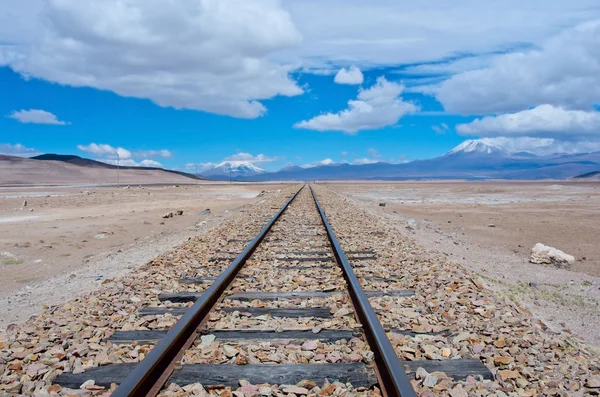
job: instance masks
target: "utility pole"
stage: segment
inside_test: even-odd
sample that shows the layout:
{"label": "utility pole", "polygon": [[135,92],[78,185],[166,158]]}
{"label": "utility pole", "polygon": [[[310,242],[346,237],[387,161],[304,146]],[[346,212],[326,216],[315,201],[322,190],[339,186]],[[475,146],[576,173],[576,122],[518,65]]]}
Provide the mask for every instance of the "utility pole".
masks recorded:
{"label": "utility pole", "polygon": [[117,188],[121,187],[120,186],[120,157],[117,149]]}

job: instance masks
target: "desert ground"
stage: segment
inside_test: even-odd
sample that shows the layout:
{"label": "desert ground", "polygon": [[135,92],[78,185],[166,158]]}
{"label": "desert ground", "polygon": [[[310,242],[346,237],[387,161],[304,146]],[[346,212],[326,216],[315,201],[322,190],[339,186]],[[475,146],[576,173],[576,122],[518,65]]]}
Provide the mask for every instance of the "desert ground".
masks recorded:
{"label": "desert ground", "polygon": [[[363,182],[327,183],[327,186],[396,225],[426,248],[439,252],[478,274],[488,287],[500,292],[530,310],[555,331],[572,331],[597,348],[600,344],[600,262],[600,183],[544,182],[466,182],[462,181],[416,182]],[[568,270],[529,263],[531,249],[537,242],[557,248],[575,257],[576,261]]]}
{"label": "desert ground", "polygon": [[[439,252],[479,275],[487,286],[530,310],[547,325],[558,332],[573,332],[598,350],[600,343],[600,243],[600,183],[542,182],[363,182],[325,183],[328,187],[398,228],[428,250]],[[0,326],[22,321],[40,310],[43,304],[58,304],[97,287],[102,281],[128,272],[195,235],[204,233],[238,211],[286,185],[282,184],[235,184],[202,182],[198,185],[125,187],[3,187],[0,192]],[[577,258],[570,270],[528,263],[531,249],[537,242],[557,248]],[[164,219],[163,214],[182,210],[183,214]]]}
{"label": "desert ground", "polygon": [[[202,183],[198,185],[126,187],[0,187],[0,300],[0,327],[12,322],[24,320],[40,309],[42,304],[51,304],[64,302],[97,286],[104,280],[127,272],[194,236],[202,233],[245,206],[260,201],[262,197],[284,186],[277,184],[246,184]],[[174,212],[173,217],[163,218],[166,213]],[[178,210],[184,211],[182,215],[176,215]]]}

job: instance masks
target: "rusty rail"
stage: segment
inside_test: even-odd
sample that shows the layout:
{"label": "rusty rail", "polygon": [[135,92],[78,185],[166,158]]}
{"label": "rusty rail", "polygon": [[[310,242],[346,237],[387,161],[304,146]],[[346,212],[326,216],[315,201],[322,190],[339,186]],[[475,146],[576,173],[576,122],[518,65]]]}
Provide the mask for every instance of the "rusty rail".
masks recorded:
{"label": "rusty rail", "polygon": [[324,224],[338,264],[342,269],[344,277],[347,283],[350,296],[356,310],[357,316],[363,327],[366,339],[375,355],[376,370],[380,385],[386,397],[416,397],[416,394],[380,322],[343,251],[311,186],[311,192]]}
{"label": "rusty rail", "polygon": [[190,347],[197,336],[197,331],[221,296],[228,287],[245,263],[262,241],[274,224],[297,196],[304,186],[292,196],[249,244],[244,250],[212,284],[179,320],[139,364],[135,368],[112,394],[112,397],[156,396],[167,381],[172,373],[176,363],[184,352]]}

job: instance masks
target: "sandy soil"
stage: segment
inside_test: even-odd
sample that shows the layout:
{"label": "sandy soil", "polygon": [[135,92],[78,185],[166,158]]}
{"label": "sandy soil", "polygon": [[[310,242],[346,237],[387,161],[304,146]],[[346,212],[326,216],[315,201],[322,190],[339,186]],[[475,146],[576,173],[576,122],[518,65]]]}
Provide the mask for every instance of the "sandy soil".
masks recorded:
{"label": "sandy soil", "polygon": [[[394,222],[408,235],[414,238],[427,248],[441,253],[477,272],[489,286],[525,306],[556,331],[576,333],[598,350],[600,343],[600,264],[600,183],[454,182],[397,182],[391,183],[355,182],[330,184],[331,188],[345,195],[369,210]],[[538,242],[558,248],[576,257],[576,262],[569,271],[529,263],[530,249]],[[385,208],[378,205],[382,202],[387,202]]]}
{"label": "sandy soil", "polygon": [[[0,294],[0,327],[14,321],[21,321],[40,310],[42,303],[49,304],[67,300],[96,286],[104,279],[120,275],[194,236],[204,232],[245,205],[260,201],[264,190],[271,191],[278,189],[283,185],[204,184],[198,186],[125,188],[0,188]],[[164,213],[183,209],[183,215],[163,220]]]}

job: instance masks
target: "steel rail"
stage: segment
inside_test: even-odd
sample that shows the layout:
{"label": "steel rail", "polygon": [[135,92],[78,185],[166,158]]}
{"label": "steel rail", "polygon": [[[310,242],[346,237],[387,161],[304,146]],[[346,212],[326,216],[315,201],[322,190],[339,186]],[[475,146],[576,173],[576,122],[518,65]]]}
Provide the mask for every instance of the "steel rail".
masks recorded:
{"label": "steel rail", "polygon": [[218,277],[212,284],[157,344],[124,380],[112,394],[113,397],[156,396],[167,381],[182,353],[191,346],[197,336],[197,331],[221,296],[231,283],[239,271],[261,242],[274,224],[297,196],[304,187],[303,185],[283,206],[248,245],[244,250]]}
{"label": "steel rail", "polygon": [[357,316],[363,327],[363,331],[372,351],[375,355],[376,370],[384,395],[388,397],[416,397],[416,394],[380,322],[343,251],[327,218],[311,186],[311,192],[333,249],[335,258],[342,269],[344,277],[348,285],[348,290],[356,311]]}

